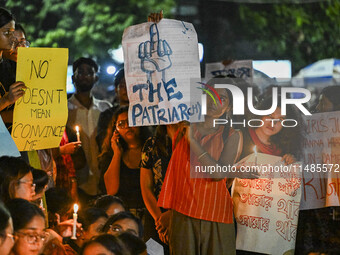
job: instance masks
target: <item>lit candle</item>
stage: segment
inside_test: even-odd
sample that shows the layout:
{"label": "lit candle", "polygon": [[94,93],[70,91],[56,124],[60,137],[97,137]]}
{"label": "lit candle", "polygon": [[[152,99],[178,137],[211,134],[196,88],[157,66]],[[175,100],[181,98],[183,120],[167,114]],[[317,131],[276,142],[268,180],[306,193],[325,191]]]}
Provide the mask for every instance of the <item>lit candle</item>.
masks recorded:
{"label": "lit candle", "polygon": [[257,165],[257,153],[256,144],[253,149],[254,150],[255,158],[255,165]]}
{"label": "lit candle", "polygon": [[77,141],[80,142],[80,135],[79,130],[79,126],[75,126],[76,131]]}
{"label": "lit candle", "polygon": [[73,206],[74,210],[73,217],[73,230],[71,239],[77,239],[76,234],[77,218],[78,205],[76,204],[74,204],[74,208]]}

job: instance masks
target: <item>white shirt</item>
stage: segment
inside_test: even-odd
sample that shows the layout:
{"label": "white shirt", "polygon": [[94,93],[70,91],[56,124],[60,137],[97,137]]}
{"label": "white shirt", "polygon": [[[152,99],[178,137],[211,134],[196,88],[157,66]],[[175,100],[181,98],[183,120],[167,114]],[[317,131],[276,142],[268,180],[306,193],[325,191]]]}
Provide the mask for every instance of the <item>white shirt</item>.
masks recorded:
{"label": "white shirt", "polygon": [[100,175],[97,158],[99,153],[98,146],[96,142],[97,129],[97,125],[100,113],[105,110],[111,107],[111,104],[108,102],[103,100],[99,100],[92,97],[92,103],[89,109],[88,109],[79,102],[73,94],[68,101],[68,116],[67,127],[75,131],[75,126],[78,125],[80,129],[80,139],[82,143],[82,147],[85,153],[86,160],[89,167],[89,176],[87,182],[80,184],[79,187],[89,195],[97,195],[99,192],[98,186]]}

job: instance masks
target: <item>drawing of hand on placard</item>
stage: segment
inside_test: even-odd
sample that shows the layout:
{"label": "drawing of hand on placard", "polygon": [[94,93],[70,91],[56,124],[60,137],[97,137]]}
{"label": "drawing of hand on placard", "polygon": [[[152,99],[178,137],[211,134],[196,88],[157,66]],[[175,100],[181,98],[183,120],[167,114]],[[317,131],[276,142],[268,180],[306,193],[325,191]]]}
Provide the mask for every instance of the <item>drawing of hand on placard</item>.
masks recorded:
{"label": "drawing of hand on placard", "polygon": [[164,82],[164,71],[171,67],[172,63],[170,57],[172,51],[167,41],[159,38],[159,34],[157,24],[152,24],[150,27],[150,40],[142,43],[139,46],[138,56],[141,60],[141,67],[142,71],[147,73],[147,78],[148,82],[151,82],[151,74],[155,71],[162,72],[162,78]]}

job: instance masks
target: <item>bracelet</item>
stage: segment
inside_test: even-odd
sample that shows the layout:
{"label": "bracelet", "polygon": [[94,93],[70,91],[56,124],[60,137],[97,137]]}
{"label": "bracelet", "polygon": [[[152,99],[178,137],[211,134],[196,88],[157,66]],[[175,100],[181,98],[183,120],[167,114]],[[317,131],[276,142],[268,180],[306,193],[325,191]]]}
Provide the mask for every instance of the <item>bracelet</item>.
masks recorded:
{"label": "bracelet", "polygon": [[198,160],[199,160],[205,155],[209,153],[205,151],[206,152],[203,152],[199,157],[198,155]]}

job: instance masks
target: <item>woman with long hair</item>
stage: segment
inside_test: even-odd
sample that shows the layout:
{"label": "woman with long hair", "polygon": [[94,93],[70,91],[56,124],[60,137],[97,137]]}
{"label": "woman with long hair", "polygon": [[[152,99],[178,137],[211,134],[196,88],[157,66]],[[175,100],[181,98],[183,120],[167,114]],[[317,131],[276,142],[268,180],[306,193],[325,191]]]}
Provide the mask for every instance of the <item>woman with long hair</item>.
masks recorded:
{"label": "woman with long hair", "polygon": [[[295,163],[300,155],[299,156],[301,138],[300,129],[301,120],[295,109],[291,105],[287,105],[286,115],[282,115],[281,110],[281,100],[278,100],[278,105],[273,113],[265,116],[257,116],[253,115],[250,119],[260,119],[261,121],[258,127],[249,127],[243,131],[244,142],[243,143],[243,150],[240,158],[243,159],[254,152],[254,149],[256,145],[256,152],[281,157],[283,162],[287,165]],[[236,205],[244,206],[243,204],[238,202],[244,193],[250,192],[251,188],[249,186],[245,188],[240,185],[240,180],[236,179],[234,183],[233,199]],[[272,97],[266,97],[260,102],[256,108],[259,110],[266,110],[272,107]],[[298,124],[294,127],[284,127],[283,122],[287,119],[292,119],[296,120]],[[261,254],[260,253],[250,252],[251,251],[238,250],[237,255]],[[239,213],[240,207],[235,206],[234,211],[237,216]],[[253,232],[247,232],[243,238],[247,239]],[[280,194],[272,194],[275,202]],[[275,220],[275,216],[267,214],[270,220]],[[277,240],[273,238],[272,245],[278,245]],[[255,237],[257,243],[258,242],[266,241]],[[239,191],[238,187],[242,187],[242,191]],[[259,177],[262,179],[266,179],[266,177]]]}
{"label": "woman with long hair", "polygon": [[0,193],[2,201],[5,203],[11,199],[16,198],[21,198],[32,202],[33,197],[35,194],[35,184],[33,178],[32,169],[25,161],[20,158],[7,156],[2,156],[0,159]]}
{"label": "woman with long hair", "polygon": [[140,127],[129,127],[128,122],[128,107],[120,107],[113,116],[111,124],[108,128],[109,130],[104,141],[102,152],[99,158],[99,167],[103,174],[107,194],[117,196],[121,198],[129,210],[143,211],[144,205],[141,193],[140,182],[140,166],[142,147],[147,137],[144,129]]}
{"label": "woman with long hair", "polygon": [[49,235],[45,230],[45,216],[42,210],[36,205],[25,200],[21,199],[13,199],[7,203],[8,208],[11,214],[13,220],[14,232],[17,239],[11,252],[15,255],[39,255],[43,247],[49,236]]}
{"label": "woman with long hair", "polygon": [[[27,88],[23,82],[15,82],[15,62],[8,60],[3,59],[2,56],[4,50],[8,50],[15,49],[16,41],[14,36],[15,26],[15,19],[13,15],[7,10],[3,8],[0,8],[0,111],[1,111],[15,103],[17,99],[24,95],[24,88]],[[12,116],[7,116],[10,123]]]}

